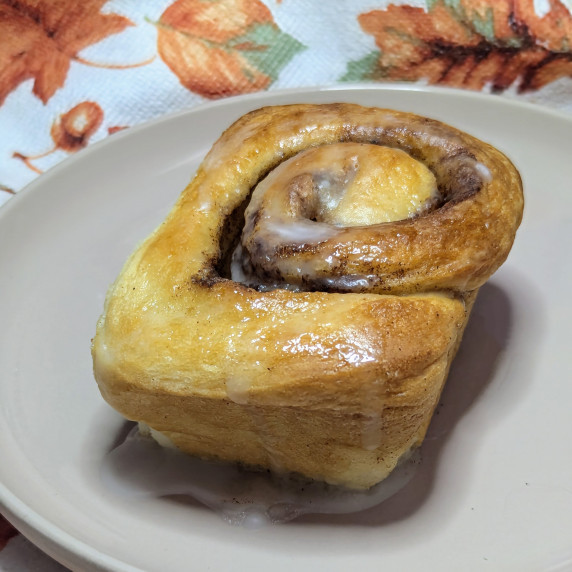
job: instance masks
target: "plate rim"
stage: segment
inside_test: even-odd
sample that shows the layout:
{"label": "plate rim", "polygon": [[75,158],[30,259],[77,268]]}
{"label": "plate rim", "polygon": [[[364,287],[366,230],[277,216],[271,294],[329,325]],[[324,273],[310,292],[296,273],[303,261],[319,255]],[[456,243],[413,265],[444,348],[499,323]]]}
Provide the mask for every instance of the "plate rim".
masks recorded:
{"label": "plate rim", "polygon": [[404,82],[386,83],[365,82],[363,83],[349,82],[345,84],[329,84],[318,86],[287,88],[251,93],[208,101],[186,108],[170,112],[135,125],[96,142],[68,157],[51,167],[17,192],[0,206],[0,222],[9,209],[20,203],[38,186],[43,186],[47,178],[58,174],[62,169],[66,169],[76,162],[85,160],[87,156],[104,147],[134,136],[140,132],[152,128],[156,125],[200,112],[206,109],[214,109],[236,103],[270,99],[293,95],[313,94],[325,92],[353,92],[370,91],[393,92],[411,92],[433,94],[440,94],[444,96],[477,101],[493,101],[498,104],[510,108],[520,108],[525,112],[536,113],[565,121],[572,121],[572,114],[548,107],[541,103],[525,101],[509,96],[442,86],[416,84]]}
{"label": "plate rim", "polygon": [[[50,179],[73,167],[76,163],[86,161],[102,147],[119,144],[159,125],[184,117],[201,114],[204,110],[259,101],[263,105],[272,105],[272,101],[279,98],[312,95],[325,92],[341,92],[352,93],[368,91],[391,92],[411,92],[442,95],[448,98],[490,103],[506,108],[520,109],[524,112],[546,116],[572,124],[572,115],[543,105],[504,96],[455,88],[404,83],[348,83],[272,90],[209,101],[187,108],[169,113],[133,126],[126,130],[97,142],[60,162],[35,179],[0,206],[0,225],[15,209],[24,208],[27,201],[33,200],[37,191],[50,183]],[[77,538],[43,516],[0,481],[0,506],[3,516],[22,532],[24,536],[57,561],[66,566],[90,565],[99,570],[110,570],[120,572],[136,572],[141,570],[116,557],[112,556]]]}

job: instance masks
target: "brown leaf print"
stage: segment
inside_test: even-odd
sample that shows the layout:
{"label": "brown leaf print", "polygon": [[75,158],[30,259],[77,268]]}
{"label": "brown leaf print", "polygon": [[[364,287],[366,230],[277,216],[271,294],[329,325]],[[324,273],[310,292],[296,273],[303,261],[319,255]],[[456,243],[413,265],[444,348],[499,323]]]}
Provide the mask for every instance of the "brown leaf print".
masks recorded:
{"label": "brown leaf print", "polygon": [[0,514],[0,552],[4,548],[10,539],[18,534],[18,531],[5,519]]}
{"label": "brown leaf print", "polygon": [[549,0],[550,11],[540,18],[536,13],[533,0],[428,0],[428,10],[407,6],[390,5],[386,10],[376,10],[359,15],[358,20],[364,32],[373,35],[379,51],[357,62],[350,62],[347,73],[341,80],[378,79],[415,81],[423,79],[431,83],[481,90],[487,85],[494,91],[503,91],[515,83],[520,92],[535,90],[561,77],[572,76],[572,16],[561,0]]}
{"label": "brown leaf print", "polygon": [[61,115],[53,122],[50,133],[55,146],[45,152],[33,156],[15,152],[12,157],[22,160],[31,170],[41,174],[43,172],[31,162],[44,157],[59,149],[69,152],[75,152],[85,147],[88,143],[90,137],[95,133],[102,123],[104,115],[103,111],[97,103],[89,101],[82,102],[75,106],[67,112]]}
{"label": "brown leaf print", "polygon": [[111,35],[121,31],[132,23],[125,17],[115,14],[101,14],[100,10],[107,0],[82,0],[78,2],[70,2],[66,0],[0,0],[0,106],[9,93],[25,80],[34,79],[33,93],[45,103],[64,84],[71,60],[86,62],[77,55],[81,50]]}
{"label": "brown leaf print", "polygon": [[204,97],[214,98],[252,92],[267,88],[275,79],[280,70],[303,46],[293,38],[281,31],[274,22],[270,10],[259,0],[217,0],[206,2],[199,0],[177,0],[166,9],[158,23],[158,53],[165,63],[177,76],[184,87]]}

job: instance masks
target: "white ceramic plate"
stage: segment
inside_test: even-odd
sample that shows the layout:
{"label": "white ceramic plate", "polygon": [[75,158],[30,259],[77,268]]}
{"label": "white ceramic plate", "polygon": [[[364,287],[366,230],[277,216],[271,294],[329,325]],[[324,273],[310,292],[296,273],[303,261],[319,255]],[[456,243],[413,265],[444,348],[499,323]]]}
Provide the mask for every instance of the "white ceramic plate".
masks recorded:
{"label": "white ceramic plate", "polygon": [[[365,87],[267,93],[210,104],[118,134],[63,163],[37,180],[0,210],[0,499],[3,511],[32,541],[70,568],[85,570],[314,570],[523,570],[562,569],[572,565],[572,416],[571,351],[569,346],[572,225],[571,119],[536,107],[471,93],[401,87]],[[90,342],[106,291],[135,245],[162,220],[214,139],[232,121],[253,108],[268,104],[346,101],[412,111],[446,121],[496,145],[513,159],[523,175],[527,202],[525,218],[508,261],[482,291],[423,451],[423,462],[411,483],[382,505],[359,514],[340,516],[315,516],[254,531],[228,526],[214,513],[196,503],[164,498],[123,498],[102,482],[101,463],[124,429],[123,420],[102,401],[91,373]]]}

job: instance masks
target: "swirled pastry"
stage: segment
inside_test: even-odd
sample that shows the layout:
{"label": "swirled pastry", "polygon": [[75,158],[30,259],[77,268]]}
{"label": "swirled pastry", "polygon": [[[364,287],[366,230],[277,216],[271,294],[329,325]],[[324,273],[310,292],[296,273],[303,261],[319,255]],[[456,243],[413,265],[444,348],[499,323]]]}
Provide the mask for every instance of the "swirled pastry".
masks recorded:
{"label": "swirled pastry", "polygon": [[477,290],[506,259],[522,216],[523,198],[519,173],[507,158],[493,147],[440,122],[406,113],[347,104],[269,107],[247,114],[230,127],[215,144],[165,221],[132,255],[109,292],[93,344],[94,373],[104,398],[127,418],[145,423],[190,454],[279,471],[288,471],[353,488],[367,488],[384,479],[404,454],[422,442],[462,335]]}

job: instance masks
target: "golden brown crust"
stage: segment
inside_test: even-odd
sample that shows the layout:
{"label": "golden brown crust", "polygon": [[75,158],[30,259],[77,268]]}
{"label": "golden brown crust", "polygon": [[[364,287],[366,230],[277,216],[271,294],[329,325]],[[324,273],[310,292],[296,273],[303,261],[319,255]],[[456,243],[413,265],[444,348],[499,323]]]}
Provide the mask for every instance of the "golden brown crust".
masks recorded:
{"label": "golden brown crust", "polygon": [[[217,141],[164,223],[133,254],[109,292],[93,344],[94,372],[104,398],[127,418],[142,421],[171,438],[177,446],[193,454],[290,471],[356,488],[369,487],[385,477],[405,451],[422,441],[468,316],[476,290],[506,258],[522,213],[522,190],[517,171],[500,152],[443,124],[404,113],[338,104],[322,106],[301,105],[262,109],[242,117]],[[431,212],[407,221],[376,225],[371,237],[363,227],[334,245],[346,258],[346,273],[378,276],[367,291],[344,293],[276,289],[263,293],[221,276],[249,194],[258,181],[280,162],[306,148],[346,140],[398,146],[426,164],[434,171],[446,204]],[[324,241],[307,250],[324,254],[333,246]],[[357,243],[363,257],[351,255]]]}
{"label": "golden brown crust", "polygon": [[[267,270],[273,278],[289,283],[298,283],[300,279],[295,269],[309,260],[324,260],[334,251],[343,264],[323,264],[313,281],[316,288],[326,290],[333,277],[340,276],[365,276],[369,278],[368,292],[402,293],[440,289],[467,291],[480,287],[505,260],[522,217],[523,197],[519,174],[506,157],[494,148],[447,125],[409,114],[383,110],[367,109],[345,104],[334,106],[322,106],[320,127],[295,139],[295,145],[303,138],[311,146],[321,126],[322,144],[343,141],[394,146],[422,161],[434,172],[444,201],[443,205],[421,217],[365,227],[350,227],[320,243],[295,247],[291,252],[281,249],[268,250],[265,246],[250,241],[245,244],[261,258],[272,259]],[[298,133],[309,121],[304,115],[316,114],[314,106],[301,107],[300,118],[291,125],[294,133]],[[255,113],[255,122],[271,112],[263,109]],[[287,264],[290,257],[295,259],[295,265]]]}

